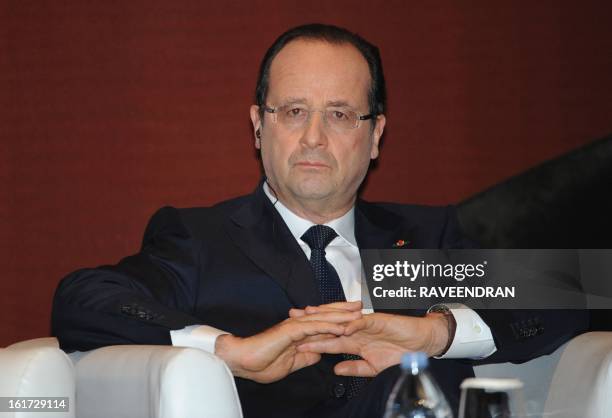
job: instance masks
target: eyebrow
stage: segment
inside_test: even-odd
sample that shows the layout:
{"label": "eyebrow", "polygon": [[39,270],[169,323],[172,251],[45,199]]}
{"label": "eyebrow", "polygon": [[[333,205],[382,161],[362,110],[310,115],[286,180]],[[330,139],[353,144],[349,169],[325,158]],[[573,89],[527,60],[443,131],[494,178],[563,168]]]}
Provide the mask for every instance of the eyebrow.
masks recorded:
{"label": "eyebrow", "polygon": [[346,107],[351,108],[353,107],[349,105],[349,103],[343,100],[338,100],[334,101],[329,101],[326,103],[326,107]]}
{"label": "eyebrow", "polygon": [[[304,98],[300,97],[289,97],[282,101],[282,105],[299,104],[308,104],[308,100]],[[327,101],[325,107],[342,107],[353,108],[347,101],[343,100],[330,100],[332,101]]]}
{"label": "eyebrow", "polygon": [[304,98],[293,97],[289,97],[280,102],[283,104],[281,105],[298,104],[307,104],[307,100]]}

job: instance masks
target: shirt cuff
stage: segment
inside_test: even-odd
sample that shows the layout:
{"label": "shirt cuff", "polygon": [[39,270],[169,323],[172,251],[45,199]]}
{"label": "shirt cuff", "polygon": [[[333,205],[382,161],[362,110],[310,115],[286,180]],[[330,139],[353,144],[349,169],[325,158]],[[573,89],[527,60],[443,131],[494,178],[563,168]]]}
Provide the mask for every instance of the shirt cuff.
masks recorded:
{"label": "shirt cuff", "polygon": [[205,325],[191,325],[179,330],[171,330],[170,335],[173,346],[198,348],[207,352],[214,354],[216,340],[218,336],[230,333]]}
{"label": "shirt cuff", "polygon": [[486,358],[497,351],[490,328],[475,311],[462,304],[446,304],[455,319],[456,323],[455,335],[451,345],[444,354],[434,358],[447,359],[459,358],[480,359]]}

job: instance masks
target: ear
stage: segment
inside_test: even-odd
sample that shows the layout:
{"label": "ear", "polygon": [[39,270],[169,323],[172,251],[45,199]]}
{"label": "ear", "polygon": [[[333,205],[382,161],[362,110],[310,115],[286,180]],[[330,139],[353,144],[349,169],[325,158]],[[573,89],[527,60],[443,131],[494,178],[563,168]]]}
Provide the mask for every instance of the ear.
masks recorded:
{"label": "ear", "polygon": [[372,137],[371,156],[370,154],[371,159],[376,159],[379,154],[379,146],[380,140],[383,134],[385,125],[386,124],[386,120],[385,116],[381,114],[376,117],[376,123],[371,135]]}
{"label": "ear", "polygon": [[259,110],[259,106],[255,105],[251,105],[250,110],[250,116],[252,123],[253,127],[253,131],[255,142],[255,147],[260,150],[261,144],[261,140],[262,139],[258,138],[257,131],[261,132],[262,127],[261,124],[261,120]]}

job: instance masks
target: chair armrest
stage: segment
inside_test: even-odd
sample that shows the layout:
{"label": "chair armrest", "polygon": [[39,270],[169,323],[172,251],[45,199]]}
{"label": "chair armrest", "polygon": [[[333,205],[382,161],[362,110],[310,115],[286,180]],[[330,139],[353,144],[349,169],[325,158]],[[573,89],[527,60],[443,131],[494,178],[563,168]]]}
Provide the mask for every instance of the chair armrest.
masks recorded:
{"label": "chair armrest", "polygon": [[612,352],[612,332],[592,332],[578,336],[569,342],[560,359],[552,379],[550,392],[546,402],[546,411],[555,417],[563,418],[567,417],[602,418],[609,417],[612,410]]}
{"label": "chair armrest", "polygon": [[19,417],[26,418],[44,418],[48,417],[63,418],[75,418],[75,377],[72,362],[59,347],[55,338],[41,338],[20,342],[0,350],[0,397],[36,397],[40,398],[61,397],[68,397],[68,412],[0,412],[0,417],[5,418]]}
{"label": "chair armrest", "polygon": [[538,357],[527,362],[518,364],[512,363],[495,363],[475,366],[474,369],[476,377],[507,378],[516,378],[522,381],[524,385],[523,392],[526,409],[528,416],[543,416],[545,409],[545,405],[550,389],[552,378],[562,354],[566,348],[567,344],[561,346],[551,354]]}
{"label": "chair armrest", "polygon": [[124,346],[110,346],[84,353],[73,353],[69,355],[75,364],[78,396],[76,408],[78,418],[88,418],[127,417],[131,418],[212,417],[242,418],[242,414],[239,400],[233,376],[223,361],[211,354],[198,349],[166,346],[126,345]]}

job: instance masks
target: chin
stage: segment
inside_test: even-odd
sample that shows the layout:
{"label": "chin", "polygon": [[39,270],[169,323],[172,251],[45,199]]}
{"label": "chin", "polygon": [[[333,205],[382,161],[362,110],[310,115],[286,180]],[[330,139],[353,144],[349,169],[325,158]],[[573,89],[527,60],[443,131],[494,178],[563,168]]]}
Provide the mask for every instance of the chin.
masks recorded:
{"label": "chin", "polygon": [[305,180],[296,185],[294,189],[295,195],[303,199],[321,199],[326,197],[332,194],[333,188],[329,181],[324,181],[312,179]]}

